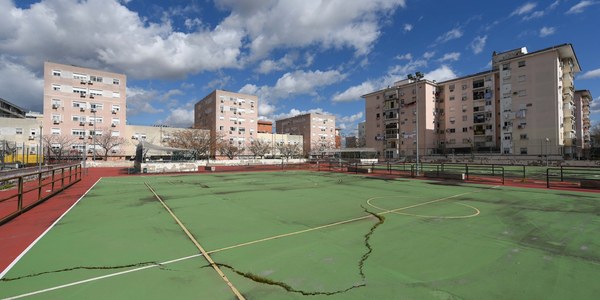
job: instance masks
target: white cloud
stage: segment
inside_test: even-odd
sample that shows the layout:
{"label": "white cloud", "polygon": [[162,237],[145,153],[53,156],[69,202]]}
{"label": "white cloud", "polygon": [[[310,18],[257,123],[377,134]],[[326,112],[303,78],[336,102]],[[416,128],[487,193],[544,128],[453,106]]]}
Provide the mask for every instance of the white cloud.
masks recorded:
{"label": "white cloud", "polygon": [[343,132],[348,133],[354,133],[356,130],[357,132],[358,122],[364,120],[364,114],[361,110],[355,114],[347,116],[342,116],[336,115],[336,128],[340,128]]}
{"label": "white cloud", "polygon": [[584,0],[586,1],[581,1],[575,5],[570,8],[566,13],[567,14],[574,14],[583,13],[586,8],[597,3],[593,1]]}
{"label": "white cloud", "polygon": [[443,65],[438,68],[425,74],[425,78],[429,80],[433,80],[438,81],[438,82],[452,79],[457,77],[457,76],[451,68],[445,65]]}
{"label": "white cloud", "polygon": [[447,53],[443,55],[443,57],[439,59],[440,62],[449,61],[456,61],[460,59],[460,57],[461,53],[457,52],[450,52],[452,53]]}
{"label": "white cloud", "polygon": [[257,68],[257,72],[261,74],[267,74],[274,71],[279,71],[293,66],[295,62],[298,58],[298,53],[289,53],[284,56],[276,61],[268,59],[261,62]]}
{"label": "white cloud", "polygon": [[408,32],[412,31],[413,27],[413,26],[414,25],[410,24],[407,23],[403,25],[403,28],[404,32]]}
{"label": "white cloud", "polygon": [[539,18],[545,15],[545,11],[536,11],[528,15],[523,17],[523,20],[529,20],[537,18]]}
{"label": "white cloud", "polygon": [[545,26],[541,28],[539,34],[540,37],[545,37],[551,35],[555,33],[555,28],[553,27],[545,27]]}
{"label": "white cloud", "polygon": [[321,114],[334,115],[330,113],[325,111],[321,108],[317,108],[306,110],[302,110],[294,108],[292,108],[288,112],[277,114],[273,116],[273,120],[278,120],[292,117],[305,114],[312,113],[317,113]]}
{"label": "white cloud", "polygon": [[127,87],[127,111],[128,115],[151,114],[155,114],[159,113],[164,112],[164,109],[155,107],[152,102],[163,102],[169,98],[165,96],[166,94],[161,95],[158,91],[154,90],[146,90],[141,88],[131,87]]}
{"label": "white cloud", "polygon": [[242,4],[236,0],[217,0],[216,5],[223,9],[232,11],[223,23],[224,27],[242,29],[249,36],[250,59],[266,57],[274,48],[302,47],[310,45],[317,45],[325,49],[334,48],[353,48],[358,56],[369,53],[375,41],[379,38],[381,23],[385,21],[386,17],[399,7],[405,7],[405,0],[378,0],[365,2],[360,0],[300,1],[246,1]]}
{"label": "white cloud", "polygon": [[436,43],[444,43],[454,39],[457,39],[463,36],[463,31],[459,28],[455,28],[436,38]]}
{"label": "white cloud", "polygon": [[487,35],[483,36],[479,36],[475,37],[469,46],[469,47],[473,52],[474,54],[478,54],[482,52],[486,44],[487,39]]}
{"label": "white cloud", "polygon": [[427,51],[429,52],[425,52],[423,55],[423,59],[424,58],[427,60],[431,59],[434,55],[435,57],[435,52],[433,51]]}
{"label": "white cloud", "polygon": [[594,70],[588,71],[577,77],[579,79],[587,79],[600,78],[600,68]]}
{"label": "white cloud", "polygon": [[405,53],[407,54],[399,55],[395,56],[394,58],[398,60],[412,60],[413,57],[411,53]]}
{"label": "white cloud", "polygon": [[[592,101],[591,100],[590,107],[590,111],[592,114],[596,114],[600,113],[600,97],[599,97]],[[593,122],[597,124],[600,122],[600,121]]]}
{"label": "white cloud", "polygon": [[513,11],[510,15],[510,16],[519,15],[523,15],[528,13],[532,11],[537,5],[537,3],[536,3],[529,2],[522,5]]}
{"label": "white cloud", "polygon": [[3,56],[0,56],[0,97],[26,110],[30,110],[38,112],[42,112],[43,108],[43,78],[39,78],[33,73],[21,65],[13,63]]}
{"label": "white cloud", "polygon": [[193,109],[188,109],[178,108],[171,111],[168,117],[163,121],[158,121],[160,123],[168,125],[172,127],[185,128],[189,128],[193,126],[194,122],[194,113]]}
{"label": "white cloud", "polygon": [[355,86],[353,86],[344,91],[340,93],[336,93],[333,97],[332,102],[345,102],[358,101],[362,99],[361,96],[375,91],[378,89],[374,86],[372,82],[367,81]]}
{"label": "white cloud", "polygon": [[298,71],[285,73],[277,81],[274,86],[269,86],[265,85],[260,87],[252,84],[247,84],[238,91],[247,94],[257,95],[259,99],[259,114],[269,118],[276,110],[276,104],[278,100],[297,95],[305,95],[318,96],[317,89],[339,82],[347,76],[335,70],[325,71],[315,70],[317,71]]}

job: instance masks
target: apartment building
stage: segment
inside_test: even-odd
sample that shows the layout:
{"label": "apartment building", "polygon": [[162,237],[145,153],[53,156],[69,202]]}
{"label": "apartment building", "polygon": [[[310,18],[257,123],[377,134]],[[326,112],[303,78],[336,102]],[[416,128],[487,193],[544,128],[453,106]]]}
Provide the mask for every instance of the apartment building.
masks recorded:
{"label": "apartment building", "polygon": [[266,157],[275,158],[281,155],[280,147],[286,144],[292,144],[303,145],[303,135],[279,134],[267,132],[263,133],[259,132],[257,135],[257,140],[261,140],[269,145],[269,152],[265,155]]}
{"label": "apartment building", "polygon": [[593,99],[591,92],[588,90],[577,90],[574,95],[575,95],[574,101],[575,105],[576,137],[574,142],[576,149],[575,157],[577,158],[588,157],[589,150],[591,147],[591,141],[590,130],[591,126],[590,117],[590,103]]}
{"label": "apartment building", "polygon": [[[195,104],[194,111],[194,128],[210,130],[212,137],[227,141],[231,144],[246,149],[242,154],[249,154],[247,147],[256,137],[257,131],[258,109],[258,96],[237,93],[221,90],[216,90],[211,93]],[[220,155],[215,143],[211,152]]]}
{"label": "apartment building", "polygon": [[[397,83],[392,87],[365,95],[366,122],[365,129],[367,146],[380,150],[380,157],[387,158],[414,154],[414,142],[415,129],[409,126],[419,120],[419,149],[424,153],[456,153],[483,152],[524,155],[563,155],[567,157],[575,157],[587,147],[585,131],[586,125],[589,139],[589,103],[592,99],[590,95],[581,92],[581,104],[575,98],[573,75],[581,70],[571,43],[563,44],[529,53],[526,48],[520,48],[492,55],[492,70],[437,83],[425,80],[414,83],[403,81]],[[409,115],[416,116],[417,110],[407,105],[407,93],[416,92],[410,88],[413,84],[418,86],[416,93],[419,105],[418,119]]]}
{"label": "apartment building", "polygon": [[95,149],[100,150],[98,146],[94,144],[94,135],[101,135],[107,132],[114,136],[122,136],[125,130],[126,118],[126,76],[121,74],[49,62],[44,62],[43,126],[44,134],[63,135],[69,135],[78,139],[71,147],[80,152],[91,152]]}
{"label": "apartment building", "polygon": [[303,154],[307,156],[313,153],[320,152],[326,149],[332,149],[336,147],[336,137],[335,116],[316,113],[307,113],[309,114],[300,115],[280,120],[276,120],[276,133],[281,134],[303,135]]}
{"label": "apartment building", "polygon": [[436,132],[436,125],[438,121],[435,115],[439,105],[436,101],[437,86],[434,82],[427,80],[406,80],[396,82],[392,87],[364,95],[366,112],[365,131],[365,137],[366,147],[377,150],[379,157],[387,159],[396,159],[406,156],[412,156],[417,154],[417,135],[419,135],[418,143],[420,154],[430,154],[436,146],[438,139]]}
{"label": "apartment building", "polygon": [[272,133],[272,122],[270,121],[262,120],[258,120],[257,123],[257,132],[260,133]]}
{"label": "apartment building", "polygon": [[358,147],[365,147],[366,145],[366,135],[365,128],[366,122],[359,122],[358,125]]}

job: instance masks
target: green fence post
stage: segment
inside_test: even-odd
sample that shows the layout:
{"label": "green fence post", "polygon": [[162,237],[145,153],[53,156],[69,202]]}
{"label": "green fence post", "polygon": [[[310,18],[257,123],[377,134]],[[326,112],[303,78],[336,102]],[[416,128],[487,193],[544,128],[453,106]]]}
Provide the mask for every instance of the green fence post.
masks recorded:
{"label": "green fence post", "polygon": [[522,181],[525,182],[526,178],[526,170],[525,165],[522,166],[523,172]]}
{"label": "green fence post", "polygon": [[563,167],[561,164],[560,169],[560,174],[561,182],[563,182]]}
{"label": "green fence post", "polygon": [[469,171],[468,164],[465,164],[466,175],[466,179],[469,180]]}
{"label": "green fence post", "polygon": [[23,183],[24,183],[23,176],[19,176],[21,177],[18,177],[18,201],[17,210],[20,211],[21,211],[23,204],[23,194],[24,190]]}

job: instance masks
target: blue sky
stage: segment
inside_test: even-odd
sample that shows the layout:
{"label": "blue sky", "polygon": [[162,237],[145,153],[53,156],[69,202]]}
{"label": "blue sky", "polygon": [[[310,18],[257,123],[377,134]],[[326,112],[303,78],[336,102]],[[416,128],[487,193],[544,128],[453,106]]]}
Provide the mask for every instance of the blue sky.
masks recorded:
{"label": "blue sky", "polygon": [[232,0],[164,1],[118,0],[62,0],[20,1],[0,0],[0,96],[27,109],[42,111],[43,61],[50,61],[124,73],[128,76],[128,123],[136,125],[166,124],[173,126],[189,126],[193,123],[192,105],[216,88],[259,96],[259,116],[271,120],[311,111],[333,113],[344,134],[355,134],[357,123],[364,120],[364,101],[359,96],[386,87],[416,71],[421,71],[431,80],[443,80],[489,70],[492,51],[500,52],[524,46],[533,51],[564,43],[572,43],[583,70],[576,78],[576,89],[589,89],[594,97],[592,120],[600,122],[600,57],[599,52],[600,0],[505,1],[363,0],[242,1]]}

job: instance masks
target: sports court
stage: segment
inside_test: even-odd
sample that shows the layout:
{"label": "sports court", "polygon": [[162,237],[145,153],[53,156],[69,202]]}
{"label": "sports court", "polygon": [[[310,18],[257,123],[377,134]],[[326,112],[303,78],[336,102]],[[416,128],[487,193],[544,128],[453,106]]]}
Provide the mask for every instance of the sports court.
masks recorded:
{"label": "sports court", "polygon": [[167,298],[186,299],[304,299],[591,299],[600,294],[600,216],[600,194],[583,192],[405,179],[387,179],[351,174],[295,170],[291,171],[120,177],[103,178],[6,272],[1,274],[0,298],[64,299],[69,298],[104,299],[163,299]]}

